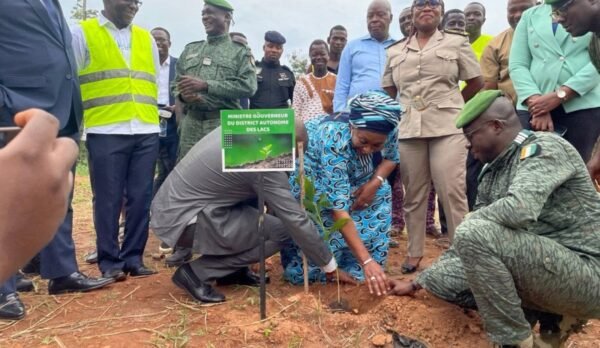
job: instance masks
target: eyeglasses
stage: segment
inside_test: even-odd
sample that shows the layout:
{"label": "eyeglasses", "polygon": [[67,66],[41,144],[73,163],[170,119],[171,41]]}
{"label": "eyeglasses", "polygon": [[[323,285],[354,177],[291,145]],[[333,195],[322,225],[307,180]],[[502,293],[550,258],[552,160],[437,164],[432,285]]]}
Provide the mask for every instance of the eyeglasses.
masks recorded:
{"label": "eyeglasses", "polygon": [[573,4],[574,0],[569,0],[559,7],[556,8],[552,11],[551,15],[554,20],[558,20],[560,18],[565,18],[567,12],[569,7]]}
{"label": "eyeglasses", "polygon": [[464,133],[465,138],[470,142],[471,142],[473,135],[478,132],[485,128],[489,123],[496,122],[505,123],[505,121],[497,119],[493,119],[495,120],[489,120],[485,122],[480,126],[475,129],[469,131]]}
{"label": "eyeglasses", "polygon": [[437,7],[441,5],[441,1],[439,0],[416,0],[413,2],[413,6],[419,9],[422,9],[426,6],[433,8]]}

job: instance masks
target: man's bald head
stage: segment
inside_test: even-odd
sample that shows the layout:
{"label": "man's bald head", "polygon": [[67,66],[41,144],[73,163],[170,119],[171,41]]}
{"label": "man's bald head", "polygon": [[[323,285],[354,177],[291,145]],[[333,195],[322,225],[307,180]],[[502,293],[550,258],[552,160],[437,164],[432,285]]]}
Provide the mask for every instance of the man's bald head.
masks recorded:
{"label": "man's bald head", "polygon": [[373,0],[370,4],[367,11],[367,20],[368,30],[371,36],[381,43],[389,37],[389,27],[393,17],[390,2],[386,0]]}
{"label": "man's bald head", "polygon": [[373,9],[374,8],[382,8],[388,10],[391,14],[392,6],[391,8],[391,3],[387,0],[373,0],[370,4],[368,8],[368,11]]}

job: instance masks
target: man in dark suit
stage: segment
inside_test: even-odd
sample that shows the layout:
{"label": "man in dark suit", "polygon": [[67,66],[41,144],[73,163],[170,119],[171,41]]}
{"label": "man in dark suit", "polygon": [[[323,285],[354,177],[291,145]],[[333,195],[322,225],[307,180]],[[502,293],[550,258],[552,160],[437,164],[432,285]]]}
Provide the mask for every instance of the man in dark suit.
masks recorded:
{"label": "man in dark suit", "polygon": [[[79,129],[82,113],[82,106],[76,68],[71,45],[71,37],[67,23],[57,0],[21,0],[15,1],[1,0],[0,5],[0,32],[11,34],[0,36],[0,67],[0,126],[13,126],[13,117],[17,112],[34,107],[46,110],[59,120],[59,137],[69,137],[77,141],[79,137]],[[50,279],[47,290],[52,294],[93,290],[112,283],[112,279],[93,279],[81,274],[78,269],[72,235],[72,210],[70,206],[64,220],[54,238],[40,253],[42,278]],[[0,319],[21,319],[25,314],[25,308],[15,292],[15,277],[0,286]]]}

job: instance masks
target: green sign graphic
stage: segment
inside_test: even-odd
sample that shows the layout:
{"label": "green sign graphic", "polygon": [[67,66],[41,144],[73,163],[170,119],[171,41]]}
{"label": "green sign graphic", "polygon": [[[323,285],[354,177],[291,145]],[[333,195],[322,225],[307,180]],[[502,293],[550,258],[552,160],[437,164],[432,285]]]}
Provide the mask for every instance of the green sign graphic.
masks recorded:
{"label": "green sign graphic", "polygon": [[290,109],[259,109],[254,110],[221,110],[223,172],[252,172],[275,171],[295,171],[295,144],[294,111]]}

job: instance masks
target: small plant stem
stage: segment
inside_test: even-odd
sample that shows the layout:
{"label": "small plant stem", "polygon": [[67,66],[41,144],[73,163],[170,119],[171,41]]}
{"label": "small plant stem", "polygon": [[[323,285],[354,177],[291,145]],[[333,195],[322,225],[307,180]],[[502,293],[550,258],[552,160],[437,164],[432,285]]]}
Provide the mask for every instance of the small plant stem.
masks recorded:
{"label": "small plant stem", "polygon": [[[305,175],[304,170],[304,145],[303,141],[298,143],[299,171],[300,183],[301,193],[300,200],[301,206],[304,210],[305,187],[305,183],[304,179]],[[308,264],[307,259],[304,253],[302,253],[302,257],[304,273],[303,276],[304,286],[304,290],[307,295],[309,292],[308,269]]]}

